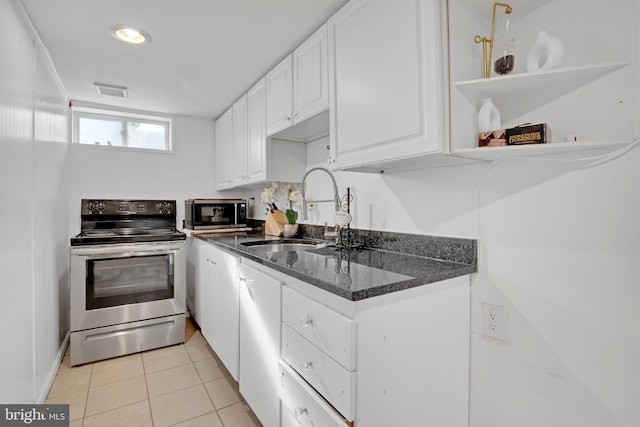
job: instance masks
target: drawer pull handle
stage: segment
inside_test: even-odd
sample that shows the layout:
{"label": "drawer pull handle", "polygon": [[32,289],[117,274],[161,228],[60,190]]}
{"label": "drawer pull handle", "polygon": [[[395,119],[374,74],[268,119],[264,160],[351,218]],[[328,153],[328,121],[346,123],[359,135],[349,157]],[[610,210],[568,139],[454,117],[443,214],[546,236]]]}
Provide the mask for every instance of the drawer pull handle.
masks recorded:
{"label": "drawer pull handle", "polygon": [[295,411],[294,409],[294,414],[296,418],[298,418],[302,416],[304,414],[308,414],[307,408],[305,407],[296,407]]}
{"label": "drawer pull handle", "polygon": [[304,371],[305,371],[312,368],[313,366],[312,362],[310,361],[308,361],[301,365],[301,369]]}
{"label": "drawer pull handle", "polygon": [[308,314],[300,319],[300,325],[302,328],[306,328],[313,325],[313,321],[311,317]]}

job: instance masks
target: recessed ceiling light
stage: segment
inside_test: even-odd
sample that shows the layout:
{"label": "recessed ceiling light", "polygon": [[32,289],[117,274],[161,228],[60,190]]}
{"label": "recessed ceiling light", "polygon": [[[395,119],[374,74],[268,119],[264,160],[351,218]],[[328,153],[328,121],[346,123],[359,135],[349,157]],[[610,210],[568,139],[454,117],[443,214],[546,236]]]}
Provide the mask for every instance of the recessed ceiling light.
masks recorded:
{"label": "recessed ceiling light", "polygon": [[119,40],[125,42],[132,44],[142,44],[150,42],[151,38],[148,34],[143,31],[131,27],[121,26],[116,26],[112,28],[112,35]]}

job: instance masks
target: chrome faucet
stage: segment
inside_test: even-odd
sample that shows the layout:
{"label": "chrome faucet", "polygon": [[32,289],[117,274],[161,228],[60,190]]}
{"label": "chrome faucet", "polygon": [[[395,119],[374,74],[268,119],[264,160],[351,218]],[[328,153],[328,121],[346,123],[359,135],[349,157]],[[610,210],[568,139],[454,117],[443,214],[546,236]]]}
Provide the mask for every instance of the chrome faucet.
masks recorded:
{"label": "chrome faucet", "polygon": [[302,219],[305,220],[307,219],[307,211],[305,193],[305,184],[307,176],[312,172],[317,171],[323,171],[328,174],[332,181],[334,193],[334,200],[317,200],[313,203],[324,202],[335,202],[335,210],[337,213],[340,209],[340,203],[337,184],[335,177],[329,169],[320,166],[314,167],[308,170],[303,177],[301,182],[302,196]]}
{"label": "chrome faucet", "polygon": [[[314,167],[308,170],[303,177],[301,182],[302,196],[302,220],[307,220],[307,210],[305,192],[305,184],[307,176],[312,172],[317,171],[323,171],[328,174],[331,179],[333,185],[334,195],[334,200],[317,200],[313,203],[326,202],[333,202],[335,205],[335,212],[340,212],[340,201],[337,184],[335,177],[332,172],[328,169],[323,167],[317,166],[319,167]],[[336,224],[336,233],[334,234],[327,233],[327,229],[325,224],[325,237],[336,237],[339,244],[340,241],[340,229]]]}

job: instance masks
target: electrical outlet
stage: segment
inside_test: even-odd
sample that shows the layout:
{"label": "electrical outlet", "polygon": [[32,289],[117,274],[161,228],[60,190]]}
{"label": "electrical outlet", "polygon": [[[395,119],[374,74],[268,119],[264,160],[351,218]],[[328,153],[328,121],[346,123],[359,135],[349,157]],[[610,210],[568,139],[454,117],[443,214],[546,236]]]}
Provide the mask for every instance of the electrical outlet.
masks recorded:
{"label": "electrical outlet", "polygon": [[504,307],[488,303],[483,303],[483,335],[490,338],[501,341],[506,341],[506,326],[505,311]]}

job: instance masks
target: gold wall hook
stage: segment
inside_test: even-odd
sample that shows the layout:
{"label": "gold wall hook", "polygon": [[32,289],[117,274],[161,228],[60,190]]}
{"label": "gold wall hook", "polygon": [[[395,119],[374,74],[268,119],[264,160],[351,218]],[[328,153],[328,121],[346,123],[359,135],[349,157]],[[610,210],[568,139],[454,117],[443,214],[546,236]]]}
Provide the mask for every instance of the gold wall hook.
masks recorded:
{"label": "gold wall hook", "polygon": [[[505,14],[509,14],[512,12],[512,8],[510,5],[503,3],[494,3],[492,13],[491,31],[490,38],[478,36],[477,34],[474,38],[474,42],[478,44],[482,43],[483,53],[483,68],[484,78],[489,78],[491,73],[491,68],[493,51],[494,41],[495,20],[497,7],[505,7]],[[487,44],[489,49],[487,53]]]}

